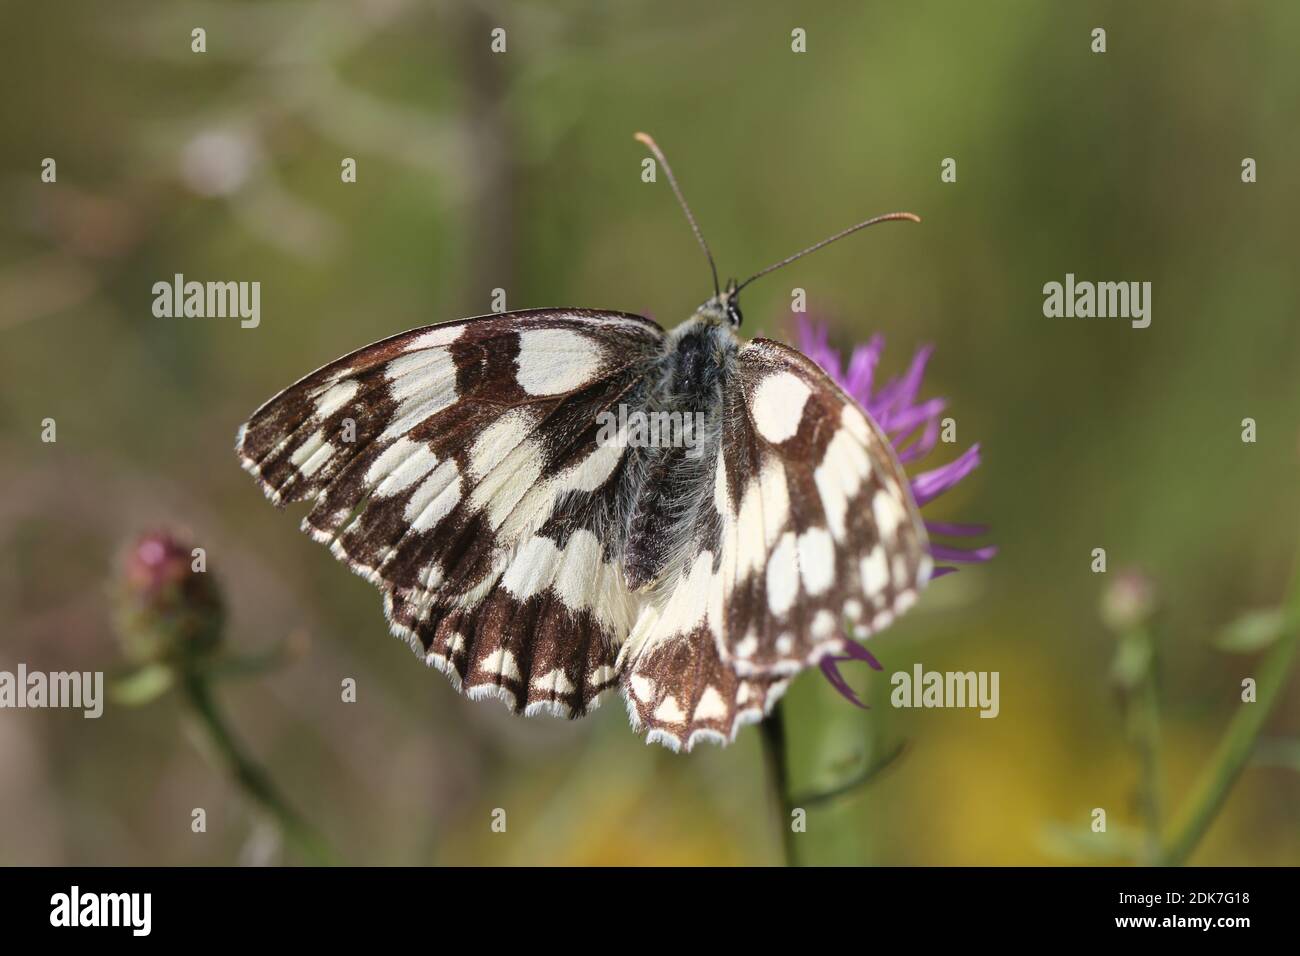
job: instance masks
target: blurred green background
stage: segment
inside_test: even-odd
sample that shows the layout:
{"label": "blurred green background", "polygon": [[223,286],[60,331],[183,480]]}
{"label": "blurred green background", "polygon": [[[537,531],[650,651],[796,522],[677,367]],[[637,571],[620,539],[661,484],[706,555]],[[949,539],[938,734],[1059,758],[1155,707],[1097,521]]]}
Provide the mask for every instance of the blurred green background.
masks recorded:
{"label": "blurred green background", "polygon": [[[506,288],[510,308],[569,305],[641,311],[671,326],[710,293],[706,268],[665,182],[643,184],[636,130],[652,131],[670,157],[725,274],[745,275],[866,215],[909,208],[925,222],[872,229],[757,284],[746,294],[747,333],[790,334],[790,289],[801,286],[841,347],[885,333],[884,371],[899,372],[920,343],[937,345],[925,392],[949,396],[961,446],[981,441],[985,465],[926,516],[991,523],[998,559],[939,582],[909,616],[871,643],[886,672],[845,668],[875,706],[857,712],[814,673],[801,676],[786,699],[797,789],[823,787],[905,739],[907,752],[866,788],[811,809],[800,853],[809,862],[921,864],[1062,863],[1099,806],[1115,828],[1137,824],[1138,761],[1124,734],[1099,596],[1118,568],[1139,567],[1159,586],[1166,801],[1177,806],[1234,713],[1256,659],[1213,650],[1212,637],[1242,610],[1279,601],[1297,544],[1300,350],[1296,241],[1300,7],[1292,4],[959,2],[794,4],[293,2],[82,2],[6,5],[0,102],[0,669],[121,669],[105,588],[120,549],[139,530],[181,527],[205,548],[231,608],[230,644],[248,652],[298,633],[309,649],[282,672],[220,689],[240,736],[347,861],[362,863],[778,863],[782,848],[756,730],[745,729],[734,746],[676,756],[632,734],[617,698],[583,722],[512,718],[497,702],[468,703],[387,633],[376,593],[270,507],[232,455],[235,427],[267,397],[325,361],[396,331],[489,310],[492,288]],[[181,864],[294,860],[236,790],[195,748],[181,704],[172,696],[141,710],[110,706],[98,722],[69,711],[0,711],[0,863]],[[1300,776],[1284,767],[1249,767],[1193,862],[1300,864]],[[1001,672],[1001,714],[890,708],[888,674],[924,667]],[[261,327],[242,330],[236,320],[153,318],[151,285],[180,271],[186,278],[261,281]],[[1065,277],[1153,282],[1153,324],[1044,318],[1041,287]],[[1300,704],[1293,678],[1268,734],[1297,734]],[[1094,547],[1107,548],[1111,575],[1090,573]],[[190,833],[190,810],[208,809],[208,833]],[[340,183],[342,158],[358,160],[358,182]],[[57,184],[39,181],[42,158],[57,159]],[[506,28],[507,53],[489,52],[492,28]],[[1257,160],[1259,182],[1241,183],[1242,158]],[[357,703],[339,701],[343,678],[358,680]],[[940,182],[942,158],[956,158],[958,182]],[[193,27],[207,29],[207,53],[190,52]],[[1089,51],[1095,26],[1107,28],[1107,53]],[[39,441],[45,417],[57,420],[57,444]],[[1258,443],[1240,441],[1246,416],[1258,421]],[[793,28],[807,30],[807,53],[791,53]],[[506,834],[488,827],[496,807],[508,811]]]}

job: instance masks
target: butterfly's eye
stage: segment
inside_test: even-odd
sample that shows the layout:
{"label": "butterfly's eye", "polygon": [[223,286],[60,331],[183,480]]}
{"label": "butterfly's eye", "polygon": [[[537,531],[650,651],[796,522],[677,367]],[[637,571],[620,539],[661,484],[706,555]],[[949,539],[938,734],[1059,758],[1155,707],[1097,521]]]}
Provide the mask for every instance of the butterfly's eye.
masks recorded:
{"label": "butterfly's eye", "polygon": [[743,316],[737,302],[734,299],[728,302],[727,309],[727,314],[730,324],[734,327],[739,327],[743,321]]}

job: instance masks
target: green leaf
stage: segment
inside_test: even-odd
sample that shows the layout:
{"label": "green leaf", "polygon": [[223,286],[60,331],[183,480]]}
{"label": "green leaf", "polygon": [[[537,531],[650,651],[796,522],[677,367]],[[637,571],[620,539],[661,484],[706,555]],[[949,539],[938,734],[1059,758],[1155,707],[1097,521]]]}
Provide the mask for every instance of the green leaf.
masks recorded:
{"label": "green leaf", "polygon": [[1288,629],[1288,617],[1282,609],[1268,609],[1250,612],[1242,616],[1227,626],[1215,642],[1215,646],[1220,650],[1232,653],[1253,653],[1269,647]]}
{"label": "green leaf", "polygon": [[907,749],[908,741],[900,740],[889,748],[872,764],[848,779],[816,791],[797,795],[792,798],[792,805],[807,807],[824,804],[851,793],[865,786],[893,765]]}
{"label": "green leaf", "polygon": [[117,680],[113,685],[112,694],[114,701],[125,706],[142,706],[153,701],[170,689],[174,676],[171,668],[162,664],[149,664]]}

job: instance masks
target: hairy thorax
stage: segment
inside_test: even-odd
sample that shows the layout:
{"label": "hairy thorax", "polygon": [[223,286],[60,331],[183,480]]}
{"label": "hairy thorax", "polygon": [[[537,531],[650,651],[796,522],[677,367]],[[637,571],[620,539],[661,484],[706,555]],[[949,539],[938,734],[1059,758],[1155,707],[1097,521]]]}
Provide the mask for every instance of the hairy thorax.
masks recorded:
{"label": "hairy thorax", "polygon": [[742,344],[723,316],[702,311],[675,328],[669,335],[665,352],[648,377],[647,405],[653,415],[666,413],[674,419],[692,423],[691,433],[682,441],[640,449],[640,467],[630,470],[624,499],[630,503],[630,531],[624,555],[626,583],[634,590],[669,588],[683,572],[696,543],[717,536],[716,516],[707,505],[711,497],[722,428],[724,385],[734,373],[735,355]]}

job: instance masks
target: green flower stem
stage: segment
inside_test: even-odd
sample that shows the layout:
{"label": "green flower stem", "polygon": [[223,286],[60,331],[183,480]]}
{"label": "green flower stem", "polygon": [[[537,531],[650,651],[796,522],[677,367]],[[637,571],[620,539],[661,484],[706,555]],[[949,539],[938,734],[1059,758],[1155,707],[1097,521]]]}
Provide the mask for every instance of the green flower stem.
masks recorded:
{"label": "green flower stem", "polygon": [[331,865],[339,862],[322,836],[293,809],[279,792],[266,772],[251,760],[237,741],[225,720],[205,675],[192,673],[184,676],[182,683],[185,696],[217,753],[241,788],[252,800],[275,820],[286,841],[311,863],[319,865]]}
{"label": "green flower stem", "polygon": [[779,701],[767,717],[760,722],[760,732],[775,801],[781,833],[785,865],[790,866],[799,865],[794,842],[794,832],[791,825],[792,804],[783,705]]}
{"label": "green flower stem", "polygon": [[241,656],[229,655],[222,655],[205,664],[205,677],[212,680],[257,677],[281,668],[291,659],[291,652],[288,641],[283,641],[266,650]]}
{"label": "green flower stem", "polygon": [[1158,854],[1162,821],[1162,810],[1159,701],[1154,666],[1141,689],[1141,699],[1137,702],[1139,730],[1138,737],[1141,754],[1143,780],[1141,798],[1147,834],[1147,853],[1152,859]]}
{"label": "green flower stem", "polygon": [[1153,635],[1145,625],[1136,625],[1123,638],[1136,647],[1145,662],[1138,685],[1127,694],[1126,720],[1129,737],[1138,752],[1141,768],[1139,791],[1139,801],[1144,821],[1145,835],[1143,851],[1144,863],[1151,864],[1159,857],[1162,820],[1162,775],[1160,751],[1160,709],[1156,675],[1159,669]]}
{"label": "green flower stem", "polygon": [[[774,781],[781,773],[778,803],[783,815],[780,822],[786,856],[791,865],[860,866],[876,858],[878,836],[873,821],[879,817],[869,785],[904,752],[903,744],[884,732],[888,701],[874,699],[880,696],[867,667],[844,668],[843,675],[861,699],[874,705],[872,711],[855,708],[815,672],[795,681],[779,704],[780,727],[760,725]],[[805,810],[804,826],[797,832],[791,829],[794,809]]]}
{"label": "green flower stem", "polygon": [[1286,683],[1300,643],[1300,559],[1298,561],[1285,604],[1287,627],[1264,658],[1258,673],[1256,702],[1242,705],[1230,724],[1210,764],[1203,772],[1192,794],[1168,831],[1159,862],[1166,865],[1180,865],[1186,862],[1222,807],[1234,783],[1254,751],[1257,740]]}

